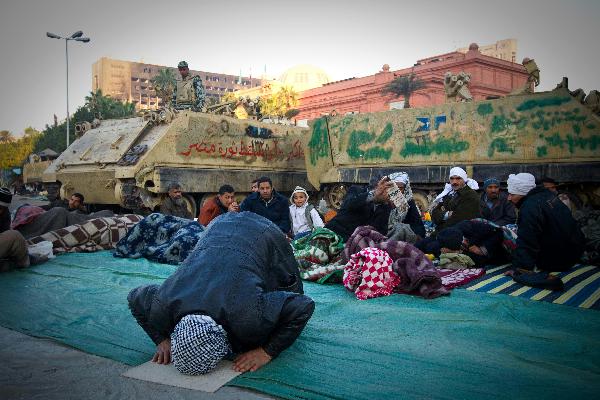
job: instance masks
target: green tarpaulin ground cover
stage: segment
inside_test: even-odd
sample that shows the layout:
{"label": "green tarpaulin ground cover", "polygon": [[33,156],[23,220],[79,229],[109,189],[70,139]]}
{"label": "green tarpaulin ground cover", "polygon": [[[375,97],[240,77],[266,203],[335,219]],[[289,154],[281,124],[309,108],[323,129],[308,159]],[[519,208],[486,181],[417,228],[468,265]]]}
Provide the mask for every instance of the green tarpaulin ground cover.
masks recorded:
{"label": "green tarpaulin ground cover", "polygon": [[[315,313],[301,336],[291,348],[261,370],[238,377],[231,384],[255,389],[270,394],[293,399],[439,398],[444,399],[595,398],[600,391],[600,313],[596,311],[458,289],[447,297],[431,300],[402,295],[359,301],[341,286],[325,286],[307,283],[304,290],[316,301]],[[34,336],[50,337],[82,350],[132,365],[140,364],[152,357],[154,346],[130,314],[126,302],[127,292],[138,285],[161,282],[177,267],[145,261],[113,258],[109,251],[90,254],[70,254],[61,256],[43,265],[0,275],[0,325]]]}

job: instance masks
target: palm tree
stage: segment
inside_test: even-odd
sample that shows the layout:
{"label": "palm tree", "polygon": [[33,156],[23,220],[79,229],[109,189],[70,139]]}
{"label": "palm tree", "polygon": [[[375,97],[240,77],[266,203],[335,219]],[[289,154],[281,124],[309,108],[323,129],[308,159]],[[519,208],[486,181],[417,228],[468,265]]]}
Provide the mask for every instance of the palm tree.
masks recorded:
{"label": "palm tree", "polygon": [[103,111],[107,109],[108,104],[107,103],[108,98],[102,94],[102,90],[98,89],[94,92],[90,92],[90,95],[85,97],[85,107],[93,114],[95,118],[102,119],[103,117]]}
{"label": "palm tree", "polygon": [[414,92],[423,88],[427,85],[417,76],[413,72],[408,75],[399,76],[390,82],[383,88],[382,93],[384,94],[391,93],[395,95],[396,97],[400,96],[404,96],[404,108],[410,108],[409,98]]}
{"label": "palm tree", "polygon": [[165,68],[160,70],[159,70],[158,74],[153,78],[151,80],[157,94],[157,96],[161,98],[164,106],[166,106],[170,104],[173,93],[175,86],[175,76],[171,69]]}

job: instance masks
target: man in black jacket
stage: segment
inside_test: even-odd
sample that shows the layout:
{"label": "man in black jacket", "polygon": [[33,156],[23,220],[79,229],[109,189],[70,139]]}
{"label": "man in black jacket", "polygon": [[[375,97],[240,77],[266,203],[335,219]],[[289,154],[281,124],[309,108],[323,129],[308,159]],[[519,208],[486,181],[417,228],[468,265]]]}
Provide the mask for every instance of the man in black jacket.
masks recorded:
{"label": "man in black jacket", "polygon": [[[578,262],[583,252],[585,243],[584,235],[573,218],[570,211],[555,194],[541,186],[536,187],[533,175],[526,173],[510,174],[508,181],[509,200],[519,209],[516,249],[513,253],[512,260],[513,269],[520,271],[532,270],[536,267],[545,271],[564,271],[569,269]],[[562,286],[559,279],[554,279],[546,273],[540,277],[526,274],[521,277],[514,277],[517,281],[525,279],[524,284],[561,290]]]}
{"label": "man in black jacket", "polygon": [[257,180],[259,190],[248,195],[240,205],[240,211],[251,211],[268,219],[277,225],[285,235],[291,234],[291,225],[288,199],[274,190],[271,179],[267,177],[262,177]]}
{"label": "man in black jacket", "polygon": [[129,293],[128,302],[133,315],[157,346],[153,361],[167,365],[172,359],[179,372],[195,375],[209,372],[228,353],[238,354],[234,361],[234,369],[239,372],[254,371],[270,361],[293,343],[300,334],[313,312],[315,303],[304,295],[297,264],[289,245],[277,226],[264,218],[248,212],[225,214],[209,226],[186,261],[161,285],[140,286]]}
{"label": "man in black jacket", "polygon": [[485,180],[483,186],[484,192],[481,196],[480,205],[480,210],[482,218],[486,219],[498,225],[502,226],[516,223],[516,213],[514,205],[509,201],[507,193],[500,191],[500,181],[496,178],[492,177]]}
{"label": "man in black jacket", "polygon": [[325,228],[329,229],[336,233],[346,242],[357,227],[367,225],[371,226],[381,234],[386,235],[388,231],[388,225],[390,213],[394,207],[389,204],[388,190],[396,184],[386,177],[380,179],[373,191],[368,191],[366,187],[356,185],[349,188],[338,213],[332,220],[325,224]]}

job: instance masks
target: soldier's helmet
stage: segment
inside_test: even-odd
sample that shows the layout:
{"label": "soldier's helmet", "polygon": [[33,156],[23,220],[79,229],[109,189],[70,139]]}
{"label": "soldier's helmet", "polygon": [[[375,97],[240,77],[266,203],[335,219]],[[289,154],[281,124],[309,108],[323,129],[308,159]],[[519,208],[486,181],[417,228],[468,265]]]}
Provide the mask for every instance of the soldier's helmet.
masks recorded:
{"label": "soldier's helmet", "polygon": [[188,63],[185,61],[180,61],[177,66],[179,68],[188,68]]}

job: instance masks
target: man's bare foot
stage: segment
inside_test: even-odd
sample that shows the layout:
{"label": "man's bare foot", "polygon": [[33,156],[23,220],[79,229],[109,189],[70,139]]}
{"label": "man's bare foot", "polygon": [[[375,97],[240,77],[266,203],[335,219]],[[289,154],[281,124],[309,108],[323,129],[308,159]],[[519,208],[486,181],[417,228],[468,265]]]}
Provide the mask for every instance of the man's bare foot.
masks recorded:
{"label": "man's bare foot", "polygon": [[261,347],[255,349],[239,355],[235,358],[234,363],[233,369],[237,372],[245,372],[250,371],[254,372],[271,361],[272,357],[265,352]]}

